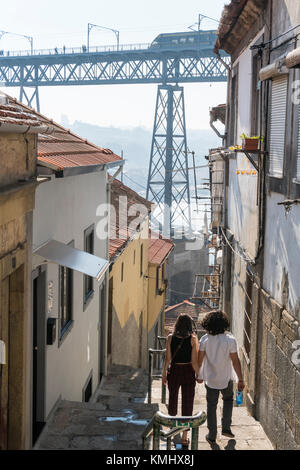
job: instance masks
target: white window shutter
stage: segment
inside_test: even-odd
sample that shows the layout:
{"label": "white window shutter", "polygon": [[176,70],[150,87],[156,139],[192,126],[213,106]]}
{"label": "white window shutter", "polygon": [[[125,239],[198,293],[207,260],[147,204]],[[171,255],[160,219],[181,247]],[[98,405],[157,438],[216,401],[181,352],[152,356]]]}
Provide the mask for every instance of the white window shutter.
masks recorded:
{"label": "white window shutter", "polygon": [[288,75],[283,75],[272,79],[271,107],[270,132],[270,163],[269,174],[274,177],[283,178],[283,167],[285,151],[286,114],[287,102],[287,95]]}

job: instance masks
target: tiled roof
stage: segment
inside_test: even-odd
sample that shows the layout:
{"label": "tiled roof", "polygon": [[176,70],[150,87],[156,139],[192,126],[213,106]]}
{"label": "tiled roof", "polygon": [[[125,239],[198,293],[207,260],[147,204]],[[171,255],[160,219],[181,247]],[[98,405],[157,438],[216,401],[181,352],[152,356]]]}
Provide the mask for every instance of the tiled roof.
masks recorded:
{"label": "tiled roof", "polygon": [[[139,216],[139,213],[132,216],[128,216],[128,212],[130,207],[136,204],[142,205],[146,208],[144,216],[145,216],[150,212],[152,203],[139,195],[120,181],[116,179],[114,179],[111,184],[111,203],[114,207],[116,217],[110,215],[110,242],[109,251],[110,259],[114,257],[126,244],[136,231],[135,226],[131,226],[131,222]],[[125,218],[127,213],[127,219]]]}
{"label": "tiled roof", "polygon": [[148,258],[150,263],[160,265],[164,260],[170,253],[174,246],[172,240],[164,238],[152,231],[150,232],[149,247],[149,253]]}
{"label": "tiled roof", "polygon": [[110,150],[99,147],[78,136],[65,128],[33,110],[27,106],[6,95],[4,95],[8,100],[8,109],[1,111],[2,105],[0,108],[0,124],[2,119],[19,122],[21,124],[26,124],[32,126],[41,126],[41,129],[51,128],[51,133],[47,133],[39,132],[38,139],[38,161],[39,165],[47,167],[57,171],[61,171],[68,168],[80,167],[95,166],[121,161],[122,159]]}
{"label": "tiled roof", "polygon": [[188,300],[184,300],[184,301],[176,305],[170,306],[165,309],[165,336],[173,332],[174,326],[177,319],[180,314],[187,314],[191,316],[196,323],[197,329],[200,334],[204,334],[200,324],[203,318],[209,310],[207,306],[198,305],[193,303]]}
{"label": "tiled roof", "polygon": [[29,111],[22,109],[23,108],[15,103],[11,104],[7,96],[0,94],[0,127],[4,125],[2,124],[18,126],[39,127],[41,123],[36,115]]}

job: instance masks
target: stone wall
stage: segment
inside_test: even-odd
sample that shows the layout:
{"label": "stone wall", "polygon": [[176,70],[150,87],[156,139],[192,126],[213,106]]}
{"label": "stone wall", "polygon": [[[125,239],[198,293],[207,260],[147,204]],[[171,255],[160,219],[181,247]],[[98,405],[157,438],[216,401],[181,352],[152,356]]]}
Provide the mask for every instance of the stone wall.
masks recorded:
{"label": "stone wall", "polygon": [[295,352],[294,342],[300,338],[300,325],[286,310],[263,290],[261,290],[260,300],[259,319],[258,362],[257,416],[276,449],[300,449],[300,364],[296,365],[292,359]]}

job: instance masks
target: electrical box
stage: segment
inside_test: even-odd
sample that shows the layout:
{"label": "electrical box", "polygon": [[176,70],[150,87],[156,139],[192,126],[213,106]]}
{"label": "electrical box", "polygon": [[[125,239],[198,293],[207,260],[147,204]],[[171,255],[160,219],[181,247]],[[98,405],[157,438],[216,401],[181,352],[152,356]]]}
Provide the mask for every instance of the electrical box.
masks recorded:
{"label": "electrical box", "polygon": [[56,318],[48,318],[47,323],[47,345],[52,345],[55,343],[56,337]]}

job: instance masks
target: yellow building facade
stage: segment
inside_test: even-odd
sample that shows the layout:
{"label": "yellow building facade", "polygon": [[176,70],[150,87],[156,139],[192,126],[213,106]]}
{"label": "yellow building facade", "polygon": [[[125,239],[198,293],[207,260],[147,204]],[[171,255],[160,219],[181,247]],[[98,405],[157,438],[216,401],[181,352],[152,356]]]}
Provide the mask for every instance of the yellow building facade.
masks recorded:
{"label": "yellow building facade", "polygon": [[[120,364],[135,367],[147,368],[147,361],[148,349],[156,347],[157,336],[163,332],[163,314],[165,306],[165,290],[166,284],[162,276],[164,277],[166,259],[173,246],[172,241],[154,240],[159,243],[160,254],[164,253],[163,258],[157,261],[157,249],[153,248],[149,226],[149,218],[151,203],[117,180],[111,182],[111,203],[117,213],[117,217],[112,219],[111,224],[110,252],[109,298],[108,313],[108,335],[107,348],[109,365],[114,364]],[[127,211],[134,204],[142,204],[147,208],[148,214],[134,230],[130,229],[131,218],[119,217],[120,201],[125,202],[121,198],[127,198],[126,203]],[[157,272],[161,273],[158,281],[156,277]],[[115,238],[121,234],[123,238]]]}

